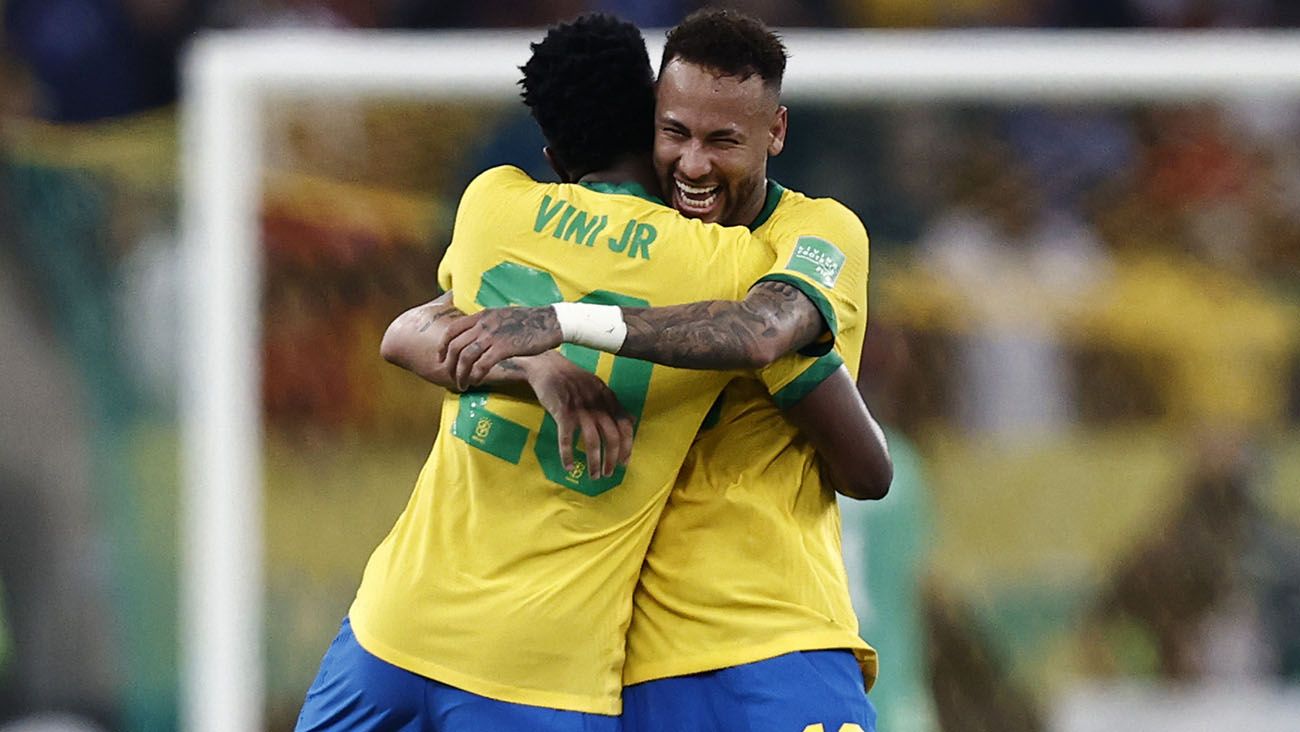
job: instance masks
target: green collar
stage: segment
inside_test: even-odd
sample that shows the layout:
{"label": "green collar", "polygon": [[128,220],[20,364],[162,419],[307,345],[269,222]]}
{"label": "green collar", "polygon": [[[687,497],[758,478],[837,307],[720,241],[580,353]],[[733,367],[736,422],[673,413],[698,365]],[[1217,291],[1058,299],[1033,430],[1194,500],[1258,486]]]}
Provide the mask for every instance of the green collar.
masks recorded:
{"label": "green collar", "polygon": [[580,182],[578,185],[600,193],[629,195],[644,199],[660,205],[666,205],[661,199],[648,193],[640,184],[633,182],[614,183],[608,182]]}
{"label": "green collar", "polygon": [[769,178],[767,182],[767,193],[764,205],[758,215],[748,227],[751,232],[759,228],[768,221],[778,204],[785,190],[783,186],[774,180]]}

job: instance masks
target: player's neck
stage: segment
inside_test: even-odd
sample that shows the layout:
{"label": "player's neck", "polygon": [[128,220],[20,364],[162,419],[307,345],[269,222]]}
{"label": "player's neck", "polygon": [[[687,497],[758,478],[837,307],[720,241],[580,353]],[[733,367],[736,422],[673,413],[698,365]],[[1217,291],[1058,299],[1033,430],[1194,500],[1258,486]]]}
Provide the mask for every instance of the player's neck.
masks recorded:
{"label": "player's neck", "polygon": [[751,192],[745,204],[738,210],[735,222],[719,222],[727,225],[752,226],[766,207],[768,192],[768,179],[764,177],[761,185]]}
{"label": "player's neck", "polygon": [[623,156],[619,158],[610,166],[604,169],[587,173],[580,178],[578,182],[591,183],[601,182],[614,183],[623,183],[632,182],[640,185],[653,195],[658,195],[659,187],[652,164],[648,156],[641,154]]}

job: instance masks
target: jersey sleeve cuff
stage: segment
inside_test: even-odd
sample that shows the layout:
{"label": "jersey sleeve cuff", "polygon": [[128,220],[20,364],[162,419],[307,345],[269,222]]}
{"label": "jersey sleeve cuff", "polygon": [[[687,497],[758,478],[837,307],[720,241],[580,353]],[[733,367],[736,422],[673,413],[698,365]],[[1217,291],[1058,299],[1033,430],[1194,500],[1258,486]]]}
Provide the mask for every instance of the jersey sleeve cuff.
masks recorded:
{"label": "jersey sleeve cuff", "polygon": [[837,333],[837,321],[834,309],[823,293],[811,282],[792,274],[779,272],[762,276],[757,282],[769,281],[786,283],[794,287],[807,296],[822,317],[827,332],[797,352],[802,355],[814,357],[824,356],[832,351]]}
{"label": "jersey sleeve cuff", "polygon": [[833,373],[844,363],[839,354],[832,350],[819,358],[803,372],[793,380],[771,395],[779,409],[788,409],[799,402]]}

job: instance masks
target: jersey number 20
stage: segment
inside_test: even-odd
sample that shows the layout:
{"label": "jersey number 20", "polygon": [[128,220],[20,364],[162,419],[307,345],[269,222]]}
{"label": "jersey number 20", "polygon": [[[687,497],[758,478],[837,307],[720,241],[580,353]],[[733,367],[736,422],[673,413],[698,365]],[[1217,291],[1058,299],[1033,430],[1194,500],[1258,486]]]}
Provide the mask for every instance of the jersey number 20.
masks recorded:
{"label": "jersey number 20", "polygon": [[[451,433],[471,446],[518,465],[529,434],[528,428],[488,410],[488,389],[466,391],[460,398],[458,414]],[[486,308],[512,306],[544,306],[564,300],[552,275],[548,272],[516,263],[503,262],[483,273],[475,302]],[[537,434],[533,450],[546,478],[559,485],[589,496],[596,496],[619,485],[625,476],[625,466],[618,467],[613,475],[597,480],[590,478],[585,451],[575,448],[575,469],[565,471],[559,456],[557,426],[552,416],[546,413]],[[653,364],[635,359],[614,357],[608,384],[626,411],[639,423],[650,383]],[[637,307],[648,307],[648,301],[598,289],[581,298],[578,302]],[[560,352],[572,362],[595,374],[600,353],[589,348],[565,343]]]}

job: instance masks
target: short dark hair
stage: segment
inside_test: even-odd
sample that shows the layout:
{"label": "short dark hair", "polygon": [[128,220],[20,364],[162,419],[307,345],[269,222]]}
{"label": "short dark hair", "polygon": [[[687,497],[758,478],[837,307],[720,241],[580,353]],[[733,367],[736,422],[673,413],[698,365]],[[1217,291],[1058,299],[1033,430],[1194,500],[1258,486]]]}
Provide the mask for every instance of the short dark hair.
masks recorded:
{"label": "short dark hair", "polygon": [[553,152],[574,177],[610,167],[619,156],[649,152],[653,143],[654,77],[643,37],[636,26],[608,14],[592,13],[551,27],[542,41],[531,44],[532,56],[522,67],[522,96]]}
{"label": "short dark hair", "polygon": [[734,76],[743,81],[756,74],[762,79],[765,85],[779,93],[788,56],[786,49],[779,35],[771,30],[760,20],[735,10],[707,8],[693,13],[668,33],[659,73],[675,58],[692,64],[713,69],[727,76]]}

